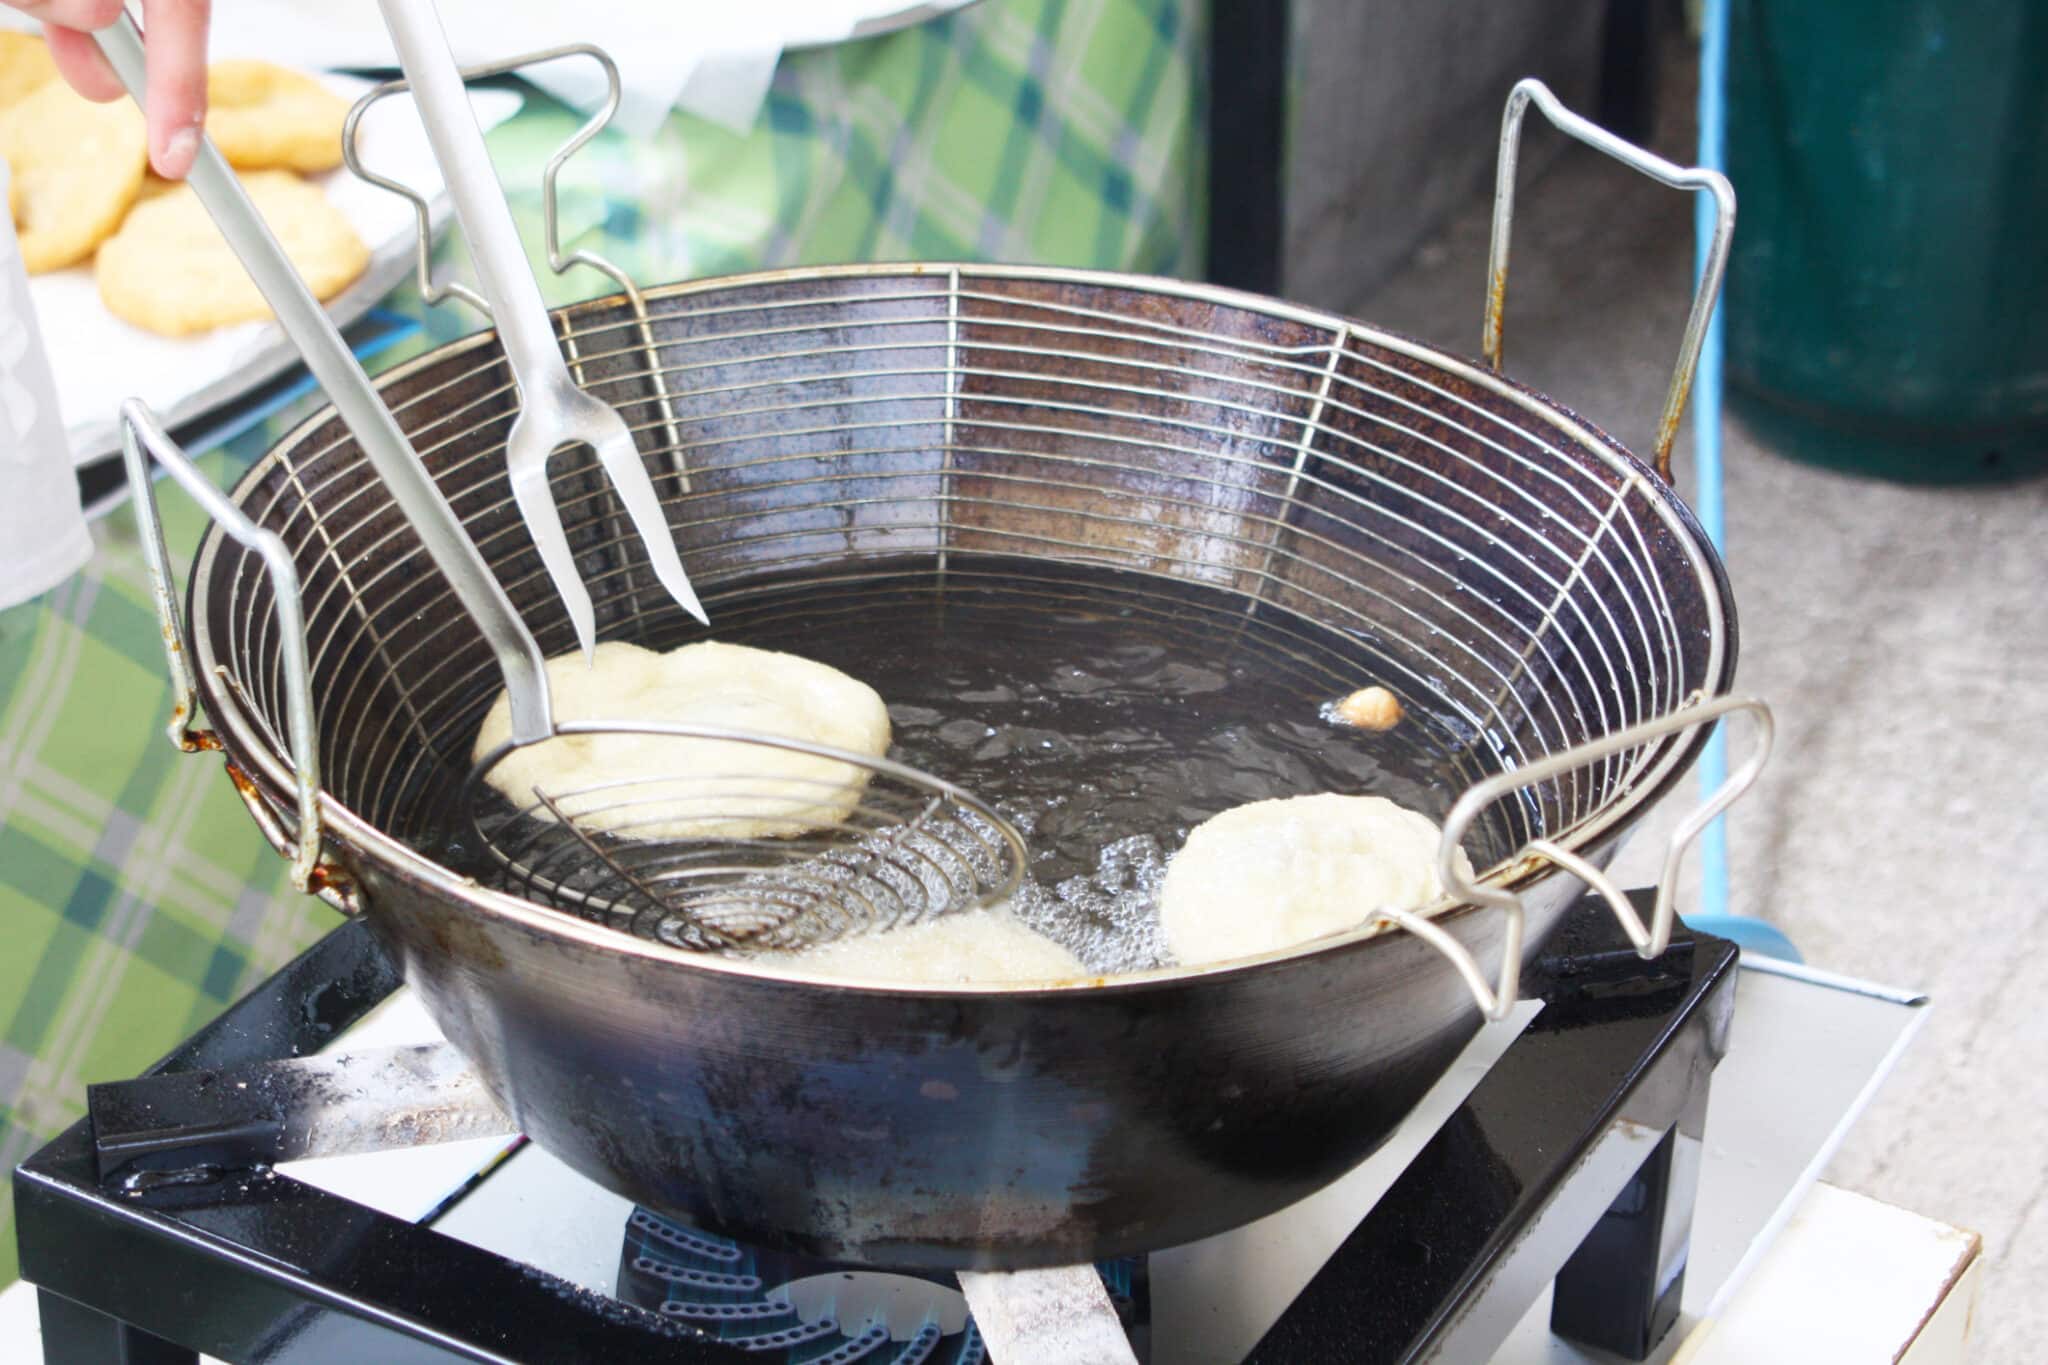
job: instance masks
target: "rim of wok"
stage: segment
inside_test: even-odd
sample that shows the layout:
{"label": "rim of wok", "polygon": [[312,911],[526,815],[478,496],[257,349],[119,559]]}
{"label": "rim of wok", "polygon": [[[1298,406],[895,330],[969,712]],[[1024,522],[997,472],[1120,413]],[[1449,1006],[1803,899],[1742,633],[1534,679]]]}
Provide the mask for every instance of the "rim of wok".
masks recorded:
{"label": "rim of wok", "polygon": [[[1733,597],[1724,568],[1687,502],[1608,433],[1546,396],[1474,362],[1370,324],[1241,290],[1131,273],[1043,267],[921,262],[790,268],[672,283],[641,290],[650,300],[790,281],[959,272],[964,274],[1078,283],[1223,304],[1331,330],[1347,327],[1362,338],[1492,389],[1605,461],[1621,483],[1639,482],[1701,585],[1708,622],[1707,695],[1720,695],[1732,684],[1737,639]],[[488,886],[452,870],[366,822],[323,787],[318,795],[325,836],[428,886],[436,893],[513,920],[531,931],[596,948],[704,969],[843,990],[896,994],[1025,995],[1081,990],[1138,990],[1195,977],[1251,970],[1269,963],[1343,948],[1398,930],[1384,921],[1223,962],[1020,983],[897,982],[809,973],[788,966],[669,947]],[[215,685],[227,668],[215,653],[202,610],[225,535],[209,521],[192,568],[186,613],[202,703],[232,757],[288,808],[295,782],[288,758],[253,726],[233,689]],[[1698,726],[1679,739],[1659,740],[1665,752],[1625,793],[1551,838],[1566,850],[1585,854],[1668,792],[1697,756],[1713,726]],[[464,352],[496,343],[496,329],[485,328],[396,365],[371,381],[379,389]],[[315,411],[256,460],[231,491],[235,502],[309,432],[334,417],[332,404]],[[1569,874],[1518,851],[1477,878],[1485,886],[1519,891],[1545,876]],[[1441,896],[1419,912],[1429,919],[1496,911]],[[550,311],[565,315],[614,307],[621,294],[586,299]]]}

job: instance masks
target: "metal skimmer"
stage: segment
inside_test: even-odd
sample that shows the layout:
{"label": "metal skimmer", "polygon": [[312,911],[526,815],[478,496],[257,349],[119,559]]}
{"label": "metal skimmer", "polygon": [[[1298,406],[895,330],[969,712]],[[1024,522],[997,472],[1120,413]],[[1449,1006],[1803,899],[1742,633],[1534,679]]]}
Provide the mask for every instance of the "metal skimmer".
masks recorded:
{"label": "metal skimmer", "polygon": [[509,801],[488,784],[492,770],[528,747],[509,742],[484,755],[463,786],[465,820],[509,888],[672,946],[697,949],[795,949],[853,933],[883,930],[1013,895],[1025,873],[1025,844],[1010,822],[966,791],[890,760],[772,736],[702,726],[557,723],[555,740],[676,747],[679,760],[663,775],[613,778],[561,790],[530,789],[531,800]]}

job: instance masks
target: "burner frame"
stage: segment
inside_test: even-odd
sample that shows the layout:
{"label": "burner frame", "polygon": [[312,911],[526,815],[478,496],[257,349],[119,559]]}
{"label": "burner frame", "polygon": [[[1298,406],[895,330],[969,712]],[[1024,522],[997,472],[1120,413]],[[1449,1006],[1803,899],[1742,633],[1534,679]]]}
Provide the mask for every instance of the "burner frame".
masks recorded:
{"label": "burner frame", "polygon": [[[1642,961],[1597,899],[1573,908],[1528,982],[1547,1004],[1260,1341],[1250,1361],[1344,1362],[1485,1358],[1552,1281],[1554,1331],[1634,1359],[1644,1357],[1677,1317],[1711,1070],[1726,1050],[1738,953],[1726,940],[1680,933],[1664,958]],[[757,1358],[514,1261],[277,1174],[260,1133],[242,1151],[218,1127],[193,1129],[211,1178],[132,1194],[99,1176],[102,1157],[88,1116],[27,1160],[13,1173],[23,1276],[38,1285],[46,1360],[75,1365],[190,1365],[201,1352],[233,1360],[279,1362],[337,1358],[445,1362],[636,1359],[680,1365],[725,1365]],[[345,923],[145,1073],[154,1078],[313,1054],[400,984],[363,923]]]}

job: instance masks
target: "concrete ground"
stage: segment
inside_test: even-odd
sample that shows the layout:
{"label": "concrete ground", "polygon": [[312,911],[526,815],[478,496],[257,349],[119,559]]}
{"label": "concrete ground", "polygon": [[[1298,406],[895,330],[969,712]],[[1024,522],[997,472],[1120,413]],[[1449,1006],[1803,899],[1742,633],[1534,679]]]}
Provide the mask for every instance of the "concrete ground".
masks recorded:
{"label": "concrete ground", "polygon": [[[1732,909],[1782,927],[1813,965],[1931,994],[1929,1024],[1825,1177],[1852,1189],[1981,1232],[1989,1261],[1971,1359],[1996,1365],[2037,1359],[2048,1330],[2048,1136],[2048,1018],[2027,1000],[2032,967],[2048,952],[2048,644],[2048,479],[1997,488],[1902,487],[1824,471],[1783,459],[1732,418],[1725,435],[1728,556],[1741,618],[1740,689],[1764,696],[1776,709],[1779,742],[1769,771],[1731,819]],[[1509,371],[1646,452],[1686,312],[1692,244],[1689,200],[1575,147],[1525,183],[1517,218],[1505,336]],[[1389,283],[1359,300],[1321,302],[1467,354],[1477,354],[1490,194],[1480,194]],[[1675,90],[1664,151],[1686,161],[1691,137],[1684,90]],[[1624,857],[1629,871],[1647,880],[1664,811]],[[1688,449],[1680,447],[1679,488],[1692,494]],[[1554,137],[1532,116],[1529,137]]]}

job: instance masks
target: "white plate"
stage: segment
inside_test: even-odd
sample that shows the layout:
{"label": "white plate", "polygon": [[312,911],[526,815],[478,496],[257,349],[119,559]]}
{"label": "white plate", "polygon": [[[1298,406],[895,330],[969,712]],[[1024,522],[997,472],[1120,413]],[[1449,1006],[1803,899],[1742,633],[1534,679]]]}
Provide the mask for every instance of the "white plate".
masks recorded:
{"label": "white plate", "polygon": [[[101,302],[90,263],[32,278],[30,293],[49,354],[75,463],[85,464],[119,449],[117,407],[126,397],[141,397],[168,426],[177,426],[253,389],[297,362],[298,354],[275,323],[248,323],[181,338],[161,336],[130,325],[109,313]],[[328,305],[331,317],[343,328],[358,319],[413,270],[415,232],[413,210],[408,203],[339,169],[315,178],[373,251],[365,274]],[[363,120],[360,142],[364,164],[424,192],[434,205],[433,224],[437,234],[448,218],[440,174],[410,101],[395,98],[379,104]],[[488,129],[518,113],[524,98],[511,90],[488,89],[474,92],[473,103],[481,123]],[[322,81],[350,102],[372,83],[342,76],[322,76]]]}

